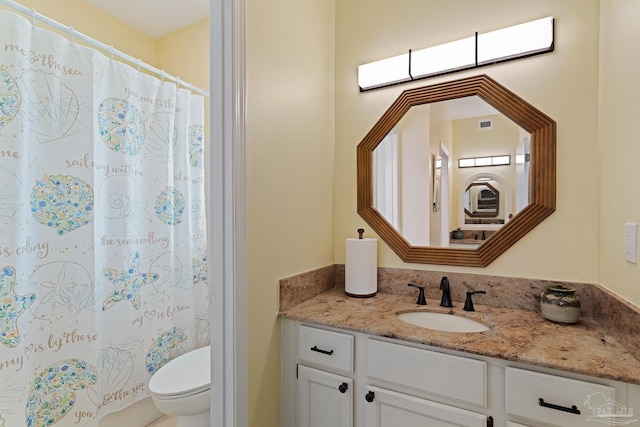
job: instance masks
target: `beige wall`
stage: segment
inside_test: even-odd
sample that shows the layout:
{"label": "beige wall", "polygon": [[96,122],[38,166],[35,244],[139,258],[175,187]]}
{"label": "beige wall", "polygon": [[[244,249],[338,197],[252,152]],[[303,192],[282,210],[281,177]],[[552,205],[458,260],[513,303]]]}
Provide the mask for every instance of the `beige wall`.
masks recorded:
{"label": "beige wall", "polygon": [[[181,79],[208,92],[210,87],[210,62],[209,19],[207,18],[181,29],[156,39],[156,57],[155,67]],[[205,98],[205,151],[209,151],[210,117],[210,103]],[[208,168],[208,156],[205,156],[207,163]]]}
{"label": "beige wall", "polygon": [[209,19],[207,18],[164,36],[160,37],[156,40],[156,67],[182,79],[198,87],[209,90],[210,84],[209,41]]}
{"label": "beige wall", "polygon": [[[156,48],[154,39],[114,18],[86,2],[79,0],[17,0],[18,3],[50,18],[66,26],[71,26],[77,31],[115,48],[147,63],[154,65],[156,60]],[[0,9],[5,7],[0,5]]]}
{"label": "beige wall", "polygon": [[[403,89],[482,73],[489,75],[553,118],[558,123],[557,142],[557,211],[485,269],[405,264],[382,242],[379,246],[379,266],[404,267],[445,271],[460,271],[494,275],[591,282],[598,282],[599,241],[598,178],[597,122],[598,116],[598,44],[599,0],[538,0],[532,1],[488,0],[480,2],[473,0],[440,1],[436,0],[398,0],[391,2],[371,2],[367,0],[336,1],[336,178],[335,207],[335,262],[344,263],[344,239],[363,225],[370,237],[373,233],[356,212],[356,145]],[[401,53],[410,48],[418,49],[468,36],[475,31],[483,32],[549,15],[556,17],[556,49],[553,53],[395,87],[360,93],[357,86],[357,65]]]}
{"label": "beige wall", "polygon": [[600,90],[600,119],[599,140],[601,201],[599,205],[601,214],[600,229],[600,283],[635,304],[640,306],[640,271],[637,264],[626,262],[623,257],[624,238],[624,223],[640,223],[640,139],[637,120],[640,116],[640,99],[638,95],[638,77],[640,73],[640,58],[637,54],[637,44],[640,39],[640,28],[636,19],[640,14],[640,2],[633,0],[601,0]]}
{"label": "beige wall", "polygon": [[333,263],[334,77],[334,6],[331,0],[246,0],[247,113],[246,141],[247,157],[247,204],[249,371],[249,418],[251,427],[275,427],[280,425],[280,336],[278,318],[278,280],[284,277]]}

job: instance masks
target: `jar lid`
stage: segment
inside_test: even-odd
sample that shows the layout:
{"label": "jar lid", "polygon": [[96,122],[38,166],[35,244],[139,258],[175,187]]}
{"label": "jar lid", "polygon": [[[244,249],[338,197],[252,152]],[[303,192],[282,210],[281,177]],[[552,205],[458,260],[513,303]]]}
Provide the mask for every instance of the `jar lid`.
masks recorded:
{"label": "jar lid", "polygon": [[575,288],[571,288],[567,287],[561,284],[557,284],[553,285],[550,285],[546,287],[547,290],[555,292],[565,293],[570,294],[568,293],[573,293],[575,292]]}

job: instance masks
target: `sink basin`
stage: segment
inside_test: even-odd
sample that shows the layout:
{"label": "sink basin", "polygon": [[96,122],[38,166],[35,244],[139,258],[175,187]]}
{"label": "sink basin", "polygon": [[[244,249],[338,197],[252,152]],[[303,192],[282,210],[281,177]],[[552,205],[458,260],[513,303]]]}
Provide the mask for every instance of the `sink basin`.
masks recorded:
{"label": "sink basin", "polygon": [[433,312],[419,311],[417,312],[409,312],[398,314],[397,317],[403,321],[418,326],[434,330],[452,332],[468,333],[473,332],[482,332],[490,329],[485,325],[477,321],[464,317],[451,314]]}

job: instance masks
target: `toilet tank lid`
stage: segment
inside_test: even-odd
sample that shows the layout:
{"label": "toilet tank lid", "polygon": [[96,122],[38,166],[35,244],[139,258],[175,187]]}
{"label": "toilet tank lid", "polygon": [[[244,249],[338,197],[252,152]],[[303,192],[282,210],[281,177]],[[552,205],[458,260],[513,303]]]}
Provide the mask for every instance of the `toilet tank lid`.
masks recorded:
{"label": "toilet tank lid", "polygon": [[166,396],[179,395],[187,393],[206,389],[210,387],[211,376],[210,361],[210,346],[207,346],[191,351],[179,356],[160,368],[152,377],[149,382],[149,391],[158,396]]}

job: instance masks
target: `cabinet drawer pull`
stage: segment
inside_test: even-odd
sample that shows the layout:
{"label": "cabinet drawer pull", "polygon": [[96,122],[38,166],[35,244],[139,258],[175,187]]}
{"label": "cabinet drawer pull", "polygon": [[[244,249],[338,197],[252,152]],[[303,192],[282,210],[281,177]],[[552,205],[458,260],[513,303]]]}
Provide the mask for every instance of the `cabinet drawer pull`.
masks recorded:
{"label": "cabinet drawer pull", "polygon": [[330,351],[320,349],[316,346],[314,346],[309,350],[313,351],[328,355],[332,355],[334,352],[334,350],[328,350]]}
{"label": "cabinet drawer pull", "polygon": [[373,401],[375,397],[375,393],[373,391],[369,391],[365,396],[365,400],[370,403],[373,402]]}
{"label": "cabinet drawer pull", "polygon": [[545,402],[543,398],[539,398],[539,405],[545,407],[557,410],[574,414],[578,415],[582,414],[581,413],[579,409],[577,409],[576,405],[572,405],[570,408]]}
{"label": "cabinet drawer pull", "polygon": [[345,382],[344,382],[338,386],[338,390],[342,393],[345,394],[348,389],[348,384]]}

